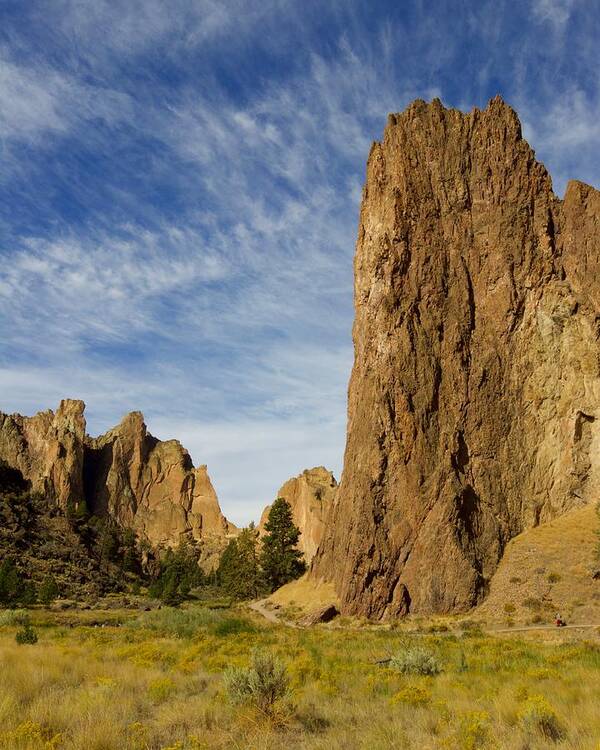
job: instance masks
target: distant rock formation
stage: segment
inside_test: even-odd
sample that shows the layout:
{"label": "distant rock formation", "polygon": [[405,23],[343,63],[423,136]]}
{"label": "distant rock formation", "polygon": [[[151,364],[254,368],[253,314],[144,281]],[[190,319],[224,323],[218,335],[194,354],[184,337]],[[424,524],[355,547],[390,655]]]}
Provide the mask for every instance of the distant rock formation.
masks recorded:
{"label": "distant rock formation", "polygon": [[0,457],[10,466],[20,471],[25,479],[31,482],[32,489],[50,497],[63,509],[76,505],[84,499],[83,476],[83,465],[86,430],[83,400],[63,400],[55,414],[50,410],[39,413],[32,417],[24,417],[18,414],[10,415],[0,413]]}
{"label": "distant rock formation", "polygon": [[[283,484],[276,497],[282,497],[290,504],[295,525],[300,529],[301,534],[298,546],[303,553],[305,561],[308,565],[313,558],[324,533],[326,514],[333,503],[333,499],[338,485],[332,473],[322,466],[306,470]],[[258,527],[259,533],[264,533],[264,528],[271,506],[269,505],[263,511]]]}
{"label": "distant rock formation", "polygon": [[465,113],[416,100],[403,114],[390,115],[382,142],[371,147],[363,196],[355,260],[355,360],[349,390],[349,419],[343,476],[312,571],[312,576],[333,582],[340,596],[343,612],[376,617],[466,610],[483,599],[508,541],[518,533],[599,497],[600,489],[600,192],[579,182],[570,182],[563,201],[554,196],[549,175],[522,137],[518,116],[498,97],[484,109]]}
{"label": "distant rock formation", "polygon": [[87,436],[83,401],[63,400],[55,414],[49,410],[30,417],[0,413],[0,458],[21,472],[24,478],[31,482],[32,489],[52,498],[62,509],[75,508],[84,500],[91,513],[112,518],[120,525],[131,529],[154,546],[174,546],[183,538],[202,541],[210,558],[226,538],[238,531],[222,514],[216,494],[208,476],[206,466],[194,468],[189,454],[177,440],[160,441],[148,433],[141,412],[133,412],[127,415],[118,426],[97,438]]}

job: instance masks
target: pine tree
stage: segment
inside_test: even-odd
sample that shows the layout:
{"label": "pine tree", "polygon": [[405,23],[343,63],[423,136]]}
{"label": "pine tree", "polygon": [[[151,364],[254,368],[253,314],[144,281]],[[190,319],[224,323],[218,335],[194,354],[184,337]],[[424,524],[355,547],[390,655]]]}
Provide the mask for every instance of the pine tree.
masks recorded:
{"label": "pine tree", "polygon": [[283,498],[278,498],[272,505],[265,527],[266,533],[262,540],[262,549],[260,557],[260,561],[264,579],[269,590],[273,591],[292,580],[296,579],[305,572],[306,566],[301,552],[297,547],[300,531],[294,524],[290,504]]}
{"label": "pine tree", "polygon": [[38,598],[41,604],[49,604],[57,598],[60,592],[59,587],[54,576],[48,574],[41,584],[38,593]]}
{"label": "pine tree", "polygon": [[222,554],[217,574],[220,585],[227,594],[235,599],[240,600],[255,598],[260,594],[262,589],[258,555],[258,534],[252,523],[248,528],[244,529],[237,538],[231,540]]}
{"label": "pine tree", "polygon": [[156,579],[150,586],[149,591],[151,595],[161,599],[167,605],[176,606],[187,598],[191,589],[203,583],[203,574],[198,564],[198,553],[191,544],[182,541],[175,550],[168,549],[160,564],[160,569]]}
{"label": "pine tree", "polygon": [[19,601],[22,590],[22,582],[17,567],[12,559],[6,558],[0,565],[0,604],[7,605],[13,605]]}

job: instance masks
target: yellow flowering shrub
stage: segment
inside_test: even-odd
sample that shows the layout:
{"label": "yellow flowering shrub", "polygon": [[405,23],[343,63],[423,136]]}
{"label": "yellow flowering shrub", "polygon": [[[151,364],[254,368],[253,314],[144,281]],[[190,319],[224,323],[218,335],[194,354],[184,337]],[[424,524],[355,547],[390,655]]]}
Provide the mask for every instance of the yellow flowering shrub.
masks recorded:
{"label": "yellow flowering shrub", "polygon": [[407,704],[413,706],[424,706],[430,703],[431,699],[431,692],[422,686],[416,685],[408,685],[394,694],[390,700],[392,705],[399,704]]}

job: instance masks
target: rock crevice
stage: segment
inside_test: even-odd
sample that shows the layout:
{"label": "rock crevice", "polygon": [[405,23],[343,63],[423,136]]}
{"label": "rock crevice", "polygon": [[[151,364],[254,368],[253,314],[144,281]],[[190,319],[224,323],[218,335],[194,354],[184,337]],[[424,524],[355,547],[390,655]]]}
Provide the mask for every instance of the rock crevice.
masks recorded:
{"label": "rock crevice", "polygon": [[600,314],[600,192],[578,182],[570,182],[562,202],[553,194],[550,176],[522,137],[518,116],[498,97],[484,110],[465,113],[416,100],[405,112],[389,117],[382,142],[373,145],[368,161],[355,256],[354,365],[349,387],[348,429],[343,476],[311,574],[334,582],[345,612],[376,617],[465,610],[482,600],[509,538],[593,499],[600,489],[600,349],[598,337]]}

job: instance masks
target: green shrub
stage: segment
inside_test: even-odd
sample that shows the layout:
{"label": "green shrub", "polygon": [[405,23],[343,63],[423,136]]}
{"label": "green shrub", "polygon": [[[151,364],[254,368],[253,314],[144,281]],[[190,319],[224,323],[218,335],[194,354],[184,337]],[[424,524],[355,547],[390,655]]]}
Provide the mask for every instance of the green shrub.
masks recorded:
{"label": "green shrub", "polygon": [[20,609],[6,610],[0,611],[0,627],[5,626],[26,625],[29,621],[29,616],[26,610]]}
{"label": "green shrub", "polygon": [[504,611],[508,614],[514,613],[516,608],[514,604],[510,602],[508,602],[504,604]]}
{"label": "green shrub", "polygon": [[552,584],[558,582],[562,579],[560,574],[555,572],[552,572],[548,574],[547,578],[548,582]]}
{"label": "green shrub", "polygon": [[27,621],[21,629],[16,632],[15,641],[20,645],[26,645],[24,644],[32,645],[36,644],[38,640],[37,634],[28,621]]}
{"label": "green shrub", "polygon": [[526,699],[520,710],[518,716],[520,723],[526,730],[535,731],[551,741],[557,741],[563,739],[566,734],[564,729],[555,711],[543,696],[539,695],[534,695]]}
{"label": "green shrub", "polygon": [[52,575],[48,575],[43,581],[38,591],[38,598],[41,604],[48,604],[55,600],[60,592],[59,587],[55,579]]}
{"label": "green shrub", "polygon": [[252,704],[265,714],[271,714],[277,701],[285,697],[289,690],[289,682],[284,664],[271,653],[262,651],[253,651],[250,668],[231,668],[225,672],[224,679],[230,699],[234,704],[247,703]]}
{"label": "green shrub", "polygon": [[419,647],[409,647],[398,653],[393,656],[390,661],[390,667],[404,674],[421,675],[433,676],[439,674],[442,670],[441,666],[433,653]]}

